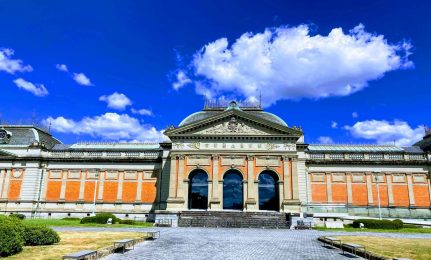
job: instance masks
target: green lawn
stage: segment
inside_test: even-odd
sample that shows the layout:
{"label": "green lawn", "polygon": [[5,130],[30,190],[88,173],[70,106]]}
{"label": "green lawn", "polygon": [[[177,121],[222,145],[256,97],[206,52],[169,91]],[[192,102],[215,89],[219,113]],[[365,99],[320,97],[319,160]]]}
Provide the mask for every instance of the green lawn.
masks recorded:
{"label": "green lawn", "polygon": [[318,230],[327,231],[336,231],[357,232],[376,232],[383,233],[381,232],[388,233],[431,233],[431,228],[404,228],[396,230],[390,229],[363,229],[348,227],[346,227],[342,229],[336,229],[321,227],[315,227],[314,229]]}
{"label": "green lawn", "polygon": [[104,224],[89,223],[85,224],[80,224],[80,220],[57,219],[56,219],[26,219],[25,218],[24,223],[33,224],[42,224],[48,226],[67,226],[88,227],[106,227],[110,228],[129,227],[149,227],[153,226],[153,223],[143,222],[138,222],[137,221],[135,225],[121,224],[114,224],[110,225]]}

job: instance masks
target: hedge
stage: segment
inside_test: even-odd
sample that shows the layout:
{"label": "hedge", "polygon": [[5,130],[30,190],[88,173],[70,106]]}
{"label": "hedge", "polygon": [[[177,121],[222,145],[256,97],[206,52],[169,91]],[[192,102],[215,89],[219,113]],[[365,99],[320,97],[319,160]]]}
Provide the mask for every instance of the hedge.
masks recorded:
{"label": "hedge", "polygon": [[120,219],[119,224],[123,224],[134,225],[136,224],[136,221],[134,220],[128,219],[124,219],[126,220],[121,220]]}
{"label": "hedge", "polygon": [[5,216],[0,216],[0,257],[4,257],[19,253],[22,249],[24,242],[22,235],[20,232],[21,229],[17,223],[9,220],[13,218],[9,218]]}
{"label": "hedge", "polygon": [[76,221],[81,220],[81,218],[73,217],[65,217],[67,218],[62,218],[62,220],[71,220]]}
{"label": "hedge", "polygon": [[13,217],[23,220],[27,217],[23,214],[18,213],[16,214],[12,214],[9,216]]}
{"label": "hedge", "polygon": [[87,223],[91,223],[106,224],[109,218],[113,219],[112,220],[112,224],[118,223],[121,220],[114,215],[110,213],[99,213],[95,215],[97,216],[87,217],[85,217],[81,219],[80,223],[83,224]]}
{"label": "hedge", "polygon": [[9,256],[18,253],[22,250],[22,246],[25,245],[31,246],[34,245],[48,245],[56,243],[60,241],[60,238],[56,232],[50,228],[40,225],[33,225],[25,224],[22,220],[17,217],[13,215],[9,217],[0,214],[0,257]]}
{"label": "hedge", "polygon": [[53,230],[52,229],[42,225],[25,225],[24,227],[24,231],[23,236],[24,234],[25,245],[29,246],[42,245],[51,245],[60,241],[60,238],[58,234]]}
{"label": "hedge", "polygon": [[367,219],[366,219],[358,219],[353,221],[353,225],[351,225],[355,228],[359,228],[360,227],[360,223],[363,223],[365,228],[374,229],[399,229],[403,228],[403,223],[401,220],[397,219],[392,221],[388,220]]}

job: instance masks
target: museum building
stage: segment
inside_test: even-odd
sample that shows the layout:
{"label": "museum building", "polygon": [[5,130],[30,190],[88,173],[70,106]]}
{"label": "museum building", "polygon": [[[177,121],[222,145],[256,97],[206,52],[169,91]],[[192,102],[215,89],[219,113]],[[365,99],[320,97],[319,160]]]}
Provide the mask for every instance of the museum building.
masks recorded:
{"label": "museum building", "polygon": [[260,105],[232,102],[227,104],[207,103],[202,111],[191,114],[176,127],[168,127],[164,133],[169,141],[158,143],[77,143],[69,145],[63,144],[44,129],[30,125],[0,125],[0,212],[4,214],[17,213],[45,217],[82,217],[101,212],[112,212],[121,217],[143,218],[151,214],[175,214],[192,211],[286,212],[295,214],[303,212],[377,216],[379,211],[382,216],[420,218],[431,218],[431,188],[430,183],[431,161],[431,131],[426,129],[423,139],[408,148],[391,145],[346,145],[308,144],[304,142],[304,134],[301,128],[288,125],[283,119],[262,109]]}

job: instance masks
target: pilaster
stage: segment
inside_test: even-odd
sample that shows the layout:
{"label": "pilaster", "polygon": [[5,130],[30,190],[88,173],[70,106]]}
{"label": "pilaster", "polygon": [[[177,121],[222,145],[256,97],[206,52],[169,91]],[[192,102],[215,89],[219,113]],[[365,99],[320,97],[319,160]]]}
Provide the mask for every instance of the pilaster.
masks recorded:
{"label": "pilaster", "polygon": [[332,203],[332,186],[331,173],[327,172],[326,175],[327,192],[327,203]]}
{"label": "pilaster", "polygon": [[387,183],[388,199],[389,207],[394,207],[394,202],[392,186],[392,174],[388,173],[385,174]]}
{"label": "pilaster", "polygon": [[371,178],[372,176],[370,172],[367,172],[366,175],[366,179],[367,195],[367,202],[368,206],[372,206],[373,204],[373,198],[372,187]]}
{"label": "pilaster", "polygon": [[211,191],[212,195],[210,200],[209,201],[209,208],[212,210],[220,210],[221,208],[221,204],[219,190],[219,155],[217,154],[213,154],[212,157],[212,182]]}
{"label": "pilaster", "polygon": [[97,201],[99,202],[103,202],[104,188],[104,181],[106,172],[107,171],[103,170],[99,172],[98,177],[96,174],[96,178],[98,178],[98,187],[95,187],[95,192],[97,192]]}
{"label": "pilaster", "polygon": [[409,200],[409,207],[414,208],[415,206],[415,202],[413,186],[412,179],[412,175],[411,173],[407,173],[406,177],[407,179],[408,190]]}
{"label": "pilaster", "polygon": [[352,179],[351,173],[346,173],[346,177],[347,193],[347,203],[348,205],[352,205],[353,203],[352,186],[352,181],[351,177]]}
{"label": "pilaster", "polygon": [[142,171],[138,171],[137,174],[137,188],[135,200],[135,203],[141,203],[142,195],[142,185],[143,173]]}
{"label": "pilaster", "polygon": [[60,193],[59,201],[61,202],[65,201],[66,184],[67,180],[68,171],[64,171],[63,169],[62,173],[62,177]]}
{"label": "pilaster", "polygon": [[247,183],[243,184],[248,188],[243,190],[247,191],[247,196],[245,201],[246,205],[245,204],[246,208],[247,211],[251,211],[258,210],[257,200],[256,199],[255,195],[254,168],[254,156],[252,155],[248,155],[247,158]]}
{"label": "pilaster", "polygon": [[7,200],[8,198],[9,185],[11,174],[11,170],[4,170],[4,183],[1,198]]}
{"label": "pilaster", "polygon": [[79,192],[78,201],[84,201],[85,184],[86,171],[81,171],[80,176],[80,183]]}
{"label": "pilaster", "polygon": [[118,183],[117,194],[116,203],[121,203],[122,201],[123,184],[124,178],[124,171],[119,171],[118,174]]}

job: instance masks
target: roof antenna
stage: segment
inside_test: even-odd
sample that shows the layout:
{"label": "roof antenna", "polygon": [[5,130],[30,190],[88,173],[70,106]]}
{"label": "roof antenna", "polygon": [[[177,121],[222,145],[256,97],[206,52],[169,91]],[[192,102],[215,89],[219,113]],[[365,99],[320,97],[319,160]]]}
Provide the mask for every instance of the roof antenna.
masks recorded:
{"label": "roof antenna", "polygon": [[261,110],[262,106],[262,99],[261,90],[259,90],[260,94],[259,95],[259,107]]}

